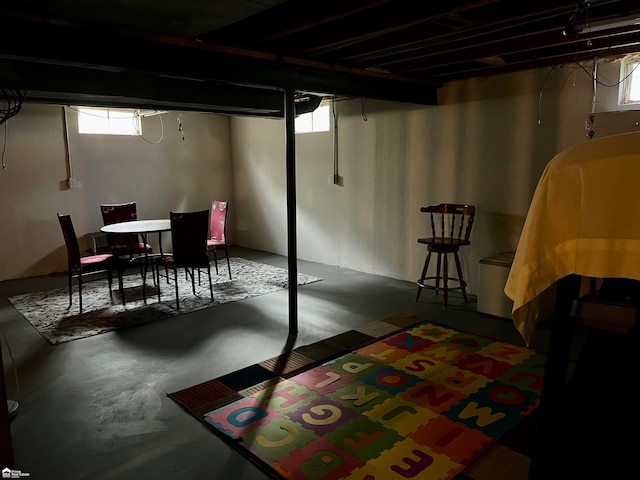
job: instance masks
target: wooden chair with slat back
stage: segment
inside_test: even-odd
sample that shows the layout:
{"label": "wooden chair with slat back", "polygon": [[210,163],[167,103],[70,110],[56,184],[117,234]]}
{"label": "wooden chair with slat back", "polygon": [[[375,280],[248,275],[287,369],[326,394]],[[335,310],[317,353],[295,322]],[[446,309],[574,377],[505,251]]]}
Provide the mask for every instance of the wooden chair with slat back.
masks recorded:
{"label": "wooden chair with slat back", "polygon": [[[475,206],[466,204],[441,203],[443,204],[421,207],[420,212],[429,214],[431,233],[430,237],[418,239],[418,243],[427,245],[428,251],[424,264],[421,276],[417,283],[418,287],[416,298],[417,303],[423,288],[429,288],[435,290],[436,296],[441,289],[444,297],[444,308],[448,307],[448,292],[453,291],[461,291],[464,301],[467,301],[466,287],[467,283],[464,279],[458,252],[461,247],[470,245],[470,238],[475,216]],[[448,254],[453,254],[458,278],[449,277],[448,266]],[[437,253],[436,275],[428,276],[428,269],[432,253]],[[448,282],[455,282],[458,286],[451,287]]]}

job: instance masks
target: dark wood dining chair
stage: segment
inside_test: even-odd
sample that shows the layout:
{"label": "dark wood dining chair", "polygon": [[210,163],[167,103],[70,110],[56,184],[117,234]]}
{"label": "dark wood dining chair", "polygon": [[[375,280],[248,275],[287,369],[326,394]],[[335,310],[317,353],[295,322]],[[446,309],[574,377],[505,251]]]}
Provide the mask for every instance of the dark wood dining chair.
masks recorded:
{"label": "dark wood dining chair", "polygon": [[[129,256],[130,258],[148,253],[152,253],[152,248],[149,244],[142,241],[138,234],[107,234],[107,244],[111,254],[118,256]],[[135,201],[122,203],[104,204],[100,205],[102,217],[104,225],[137,220],[137,205]]]}
{"label": "dark wood dining chair", "polygon": [[81,314],[83,308],[82,297],[83,275],[89,273],[101,271],[106,271],[108,280],[109,292],[112,297],[112,271],[116,269],[114,256],[109,253],[82,256],[72,220],[70,214],[62,214],[58,212],[57,215],[62,231],[67,251],[68,263],[68,275],[69,307],[71,307],[73,298],[72,291],[73,276],[77,276],[78,282],[79,310]]}
{"label": "dark wood dining chair", "polygon": [[[418,287],[416,295],[416,303],[424,287],[434,289],[436,296],[441,289],[444,299],[444,308],[448,307],[448,292],[453,291],[461,291],[464,301],[467,301],[466,289],[467,283],[464,279],[458,252],[461,247],[470,245],[470,238],[475,216],[475,206],[464,204],[442,203],[438,205],[423,207],[419,211],[429,214],[429,222],[432,236],[418,239],[418,243],[427,245],[428,252],[424,264],[421,276],[417,283]],[[457,278],[448,276],[448,254],[453,254],[457,272]],[[432,253],[437,253],[436,276],[427,276],[428,269]],[[452,281],[457,284],[453,288],[448,284]]]}
{"label": "dark wood dining chair", "polygon": [[[211,275],[210,261],[207,250],[207,241],[209,226],[209,210],[188,212],[170,212],[172,246],[173,252],[156,258],[157,265],[173,271],[176,301],[176,309],[180,308],[178,277],[178,268],[184,268],[187,279],[191,280],[193,294],[196,294],[195,278],[196,270],[199,276],[201,269],[205,269],[208,277],[211,301],[214,301],[213,287]],[[161,301],[161,282],[158,282],[158,301]]]}
{"label": "dark wood dining chair", "polygon": [[207,241],[207,251],[210,255],[213,252],[216,271],[216,275],[219,275],[218,266],[218,253],[224,251],[228,267],[230,281],[232,277],[231,271],[226,232],[227,217],[228,211],[228,201],[223,201],[213,200],[211,208],[209,232],[209,238]]}
{"label": "dark wood dining chair", "polygon": [[[106,234],[108,250],[117,258],[118,273],[121,277],[130,266],[138,266],[142,277],[145,278],[145,261],[152,252],[152,246],[145,241],[141,241],[139,234]],[[137,220],[137,203],[133,201],[120,203],[106,203],[100,204],[102,218],[104,225],[108,225],[112,224]],[[153,262],[151,262],[153,282],[156,283],[156,275]],[[124,300],[124,291],[121,292]]]}

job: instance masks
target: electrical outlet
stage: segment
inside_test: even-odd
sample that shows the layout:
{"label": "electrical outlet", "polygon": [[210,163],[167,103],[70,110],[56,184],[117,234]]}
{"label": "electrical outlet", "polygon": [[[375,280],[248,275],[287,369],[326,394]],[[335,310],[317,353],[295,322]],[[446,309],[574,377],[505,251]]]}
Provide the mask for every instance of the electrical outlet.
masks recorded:
{"label": "electrical outlet", "polygon": [[71,189],[76,189],[80,188],[80,181],[75,178],[72,177],[68,178],[68,188]]}

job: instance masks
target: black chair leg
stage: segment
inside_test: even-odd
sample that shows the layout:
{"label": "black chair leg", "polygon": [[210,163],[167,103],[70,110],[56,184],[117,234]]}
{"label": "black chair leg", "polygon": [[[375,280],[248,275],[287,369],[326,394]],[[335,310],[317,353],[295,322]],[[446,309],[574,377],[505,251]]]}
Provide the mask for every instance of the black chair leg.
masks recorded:
{"label": "black chair leg", "polygon": [[214,300],[213,289],[211,275],[211,271],[210,266],[207,266],[207,271],[210,289],[211,299],[212,303]]}
{"label": "black chair leg", "polygon": [[78,277],[79,298],[79,312],[82,313],[82,272],[79,272]]}
{"label": "black chair leg", "polygon": [[[159,304],[161,300],[161,294],[160,279],[159,274],[160,276],[160,269],[159,271],[160,266],[158,265],[157,264],[158,278],[157,290],[158,300]],[[167,280],[168,278],[168,273],[167,275]]]}
{"label": "black chair leg", "polygon": [[72,275],[73,277],[71,270],[69,270],[68,275],[68,281],[69,301],[69,308],[71,307],[72,303]]}
{"label": "black chair leg", "polygon": [[107,269],[107,274],[109,290],[110,298],[112,298],[113,297],[112,290],[113,277],[112,276],[112,271],[109,267],[109,269]]}
{"label": "black chair leg", "polygon": [[216,275],[219,275],[218,266],[217,253],[215,249],[214,248],[213,254],[214,252],[214,259],[216,271]]}
{"label": "black chair leg", "polygon": [[229,253],[227,249],[226,252],[226,256],[228,267],[229,274],[229,278],[230,280],[232,279],[231,272],[229,256]]}
{"label": "black chair leg", "polygon": [[[194,296],[196,294],[195,281],[195,268],[194,268],[192,269],[191,270],[191,274],[192,292]],[[198,277],[200,280],[200,271],[198,268]]]}
{"label": "black chair leg", "polygon": [[125,296],[123,278],[126,267],[118,267],[117,271],[118,277],[118,286],[122,299],[122,303],[124,306],[126,301]]}
{"label": "black chair leg", "polygon": [[176,301],[176,309],[179,310],[179,294],[177,272],[177,268],[174,268],[174,281],[175,285]]}

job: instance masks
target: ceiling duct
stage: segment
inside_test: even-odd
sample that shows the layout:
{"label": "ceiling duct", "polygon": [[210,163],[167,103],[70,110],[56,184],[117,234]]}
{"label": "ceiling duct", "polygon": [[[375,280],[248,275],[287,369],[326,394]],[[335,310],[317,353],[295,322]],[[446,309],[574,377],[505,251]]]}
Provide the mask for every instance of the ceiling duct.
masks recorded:
{"label": "ceiling duct", "polygon": [[295,112],[296,116],[306,113],[312,112],[319,106],[323,99],[323,97],[321,96],[309,94],[296,94],[294,100],[295,108]]}
{"label": "ceiling duct", "polygon": [[169,113],[169,111],[165,110],[138,110],[137,112],[137,116],[144,118]]}

